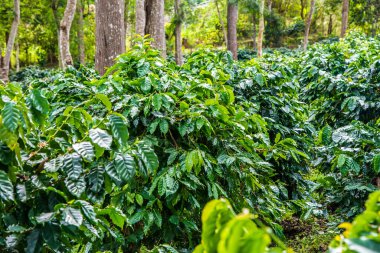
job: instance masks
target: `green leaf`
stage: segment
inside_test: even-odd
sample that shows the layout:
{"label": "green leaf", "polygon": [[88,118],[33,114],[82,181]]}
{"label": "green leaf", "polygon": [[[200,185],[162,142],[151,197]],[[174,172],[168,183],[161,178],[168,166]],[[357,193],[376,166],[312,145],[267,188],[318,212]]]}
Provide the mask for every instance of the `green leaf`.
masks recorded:
{"label": "green leaf", "polygon": [[34,229],[27,237],[27,246],[25,250],[25,253],[35,253],[40,252],[41,244],[41,233],[39,229]]}
{"label": "green leaf", "polygon": [[88,179],[90,190],[96,193],[100,192],[102,190],[104,182],[104,173],[105,171],[103,167],[101,166],[97,166],[91,170],[88,176]]}
{"label": "green leaf", "polygon": [[6,128],[12,132],[15,132],[18,126],[20,119],[20,112],[19,110],[14,103],[10,102],[9,102],[5,104],[3,109],[2,112],[2,116],[3,124]]}
{"label": "green leaf", "polygon": [[117,115],[113,115],[113,114],[109,116],[109,120],[113,136],[118,142],[121,147],[125,147],[127,144],[129,139],[129,135],[127,125],[123,117]]}
{"label": "green leaf", "polygon": [[45,223],[50,221],[54,218],[55,214],[54,212],[50,212],[48,213],[43,213],[37,216],[36,215],[36,219],[37,223]]}
{"label": "green leaf", "polygon": [[159,166],[159,162],[158,158],[153,149],[148,146],[143,144],[138,146],[138,154],[144,163],[144,164],[149,171],[151,173],[155,172],[158,168]]}
{"label": "green leaf", "polygon": [[153,97],[153,101],[152,102],[153,106],[157,112],[158,111],[161,109],[162,103],[162,98],[160,94],[155,94]]}
{"label": "green leaf", "polygon": [[108,149],[110,149],[112,142],[112,136],[110,135],[105,131],[101,129],[97,128],[93,129],[92,128],[89,132],[89,137],[91,138],[92,142],[103,148]]}
{"label": "green leaf", "polygon": [[159,124],[160,129],[161,133],[166,134],[169,130],[169,124],[167,120],[163,119],[162,119]]}
{"label": "green leaf", "polygon": [[117,154],[114,161],[114,165],[118,175],[121,180],[128,181],[134,178],[135,171],[136,166],[133,157],[127,154]]}
{"label": "green leaf", "polygon": [[65,184],[70,193],[79,198],[86,188],[86,185],[83,177],[77,178],[78,179],[69,177],[65,179]]}
{"label": "green leaf", "polygon": [[92,223],[96,225],[98,223],[98,219],[96,218],[96,214],[93,206],[89,203],[83,200],[78,200],[74,202],[74,204],[78,204],[80,206],[83,213],[86,218]]}
{"label": "green leaf", "polygon": [[89,142],[82,142],[74,144],[73,145],[73,149],[82,156],[85,160],[90,161],[92,161],[93,160],[95,156],[93,147],[91,143]]}
{"label": "green leaf", "polygon": [[374,156],[373,161],[373,168],[376,173],[380,173],[380,154],[378,154]]}
{"label": "green leaf", "polygon": [[345,164],[346,160],[346,158],[347,156],[343,154],[340,154],[338,157],[337,167],[340,168]]}
{"label": "green leaf", "polygon": [[136,194],[135,198],[137,203],[141,206],[142,206],[143,202],[143,197],[141,195],[137,194]]}
{"label": "green leaf", "polygon": [[262,74],[261,73],[257,73],[254,78],[255,81],[261,86],[265,85],[264,84],[264,79]]}
{"label": "green leaf", "polygon": [[142,79],[141,84],[140,86],[142,91],[146,94],[150,92],[151,88],[151,82],[149,77],[144,77],[146,78]]}
{"label": "green leaf", "polygon": [[44,165],[44,169],[48,172],[54,172],[58,171],[61,166],[62,166],[62,162],[60,158],[57,158],[50,160],[45,163]]}
{"label": "green leaf", "polygon": [[34,108],[44,115],[45,115],[48,113],[49,109],[49,103],[47,99],[41,94],[40,90],[36,89],[33,89],[30,94],[30,96],[33,108]]}
{"label": "green leaf", "polygon": [[105,106],[108,111],[111,111],[112,109],[112,105],[108,97],[104,94],[99,93],[94,96],[99,99]]}
{"label": "green leaf", "polygon": [[63,210],[63,219],[68,225],[72,225],[78,227],[81,225],[82,225],[83,219],[83,217],[80,211],[80,210],[72,208],[73,207],[68,207]]}
{"label": "green leaf", "polygon": [[13,186],[7,175],[4,171],[0,170],[0,199],[4,201],[13,201],[14,199],[14,191]]}
{"label": "green leaf", "polygon": [[83,171],[81,160],[80,156],[76,153],[71,153],[73,154],[68,154],[63,157],[62,160],[64,161],[63,164],[63,170],[67,173],[68,177],[72,179],[76,179],[80,178]]}

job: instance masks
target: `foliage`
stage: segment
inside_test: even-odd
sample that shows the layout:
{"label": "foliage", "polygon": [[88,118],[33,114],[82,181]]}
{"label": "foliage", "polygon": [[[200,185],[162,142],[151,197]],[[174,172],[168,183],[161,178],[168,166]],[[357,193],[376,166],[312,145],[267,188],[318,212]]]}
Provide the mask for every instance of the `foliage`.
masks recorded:
{"label": "foliage", "polygon": [[[255,252],[259,253],[270,252],[291,252],[291,250],[286,250],[285,246],[277,240],[277,239],[270,230],[258,227],[253,220],[256,217],[245,209],[241,214],[236,215],[233,210],[229,202],[224,199],[220,200],[213,200],[206,205],[202,213],[202,243],[195,248],[194,253],[239,252],[244,253]],[[271,236],[282,246],[277,248],[268,248],[271,243]]]}
{"label": "foliage", "polygon": [[38,78],[21,85],[13,83],[1,88],[1,163],[3,167],[1,177],[1,229],[2,247],[38,252],[43,248],[62,251],[84,246],[90,250],[135,251],[143,244],[149,247],[162,243],[176,241],[176,245],[191,247],[197,242],[200,210],[208,200],[222,196],[230,199],[236,209],[247,206],[280,235],[281,229],[277,223],[292,205],[286,202],[293,197],[288,195],[280,174],[279,160],[294,157],[296,163],[305,156],[291,138],[278,136],[271,140],[267,122],[257,111],[249,109],[258,107],[253,102],[236,100],[233,88],[229,84],[232,74],[226,64],[233,68],[231,54],[200,51],[190,56],[182,68],[159,57],[159,52],[151,49],[148,41],[137,41],[133,49],[120,57],[115,65],[100,79],[93,70],[69,68],[66,72],[54,72],[42,79]]}
{"label": "foliage", "polygon": [[344,223],[339,226],[345,230],[342,235],[336,237],[331,243],[329,252],[333,252],[337,253],[340,252],[344,253],[348,252],[353,253],[358,252],[378,252],[380,245],[380,234],[379,230],[380,224],[380,217],[379,213],[380,209],[380,191],[376,191],[370,195],[366,203],[366,210],[361,214],[356,217],[352,223]]}

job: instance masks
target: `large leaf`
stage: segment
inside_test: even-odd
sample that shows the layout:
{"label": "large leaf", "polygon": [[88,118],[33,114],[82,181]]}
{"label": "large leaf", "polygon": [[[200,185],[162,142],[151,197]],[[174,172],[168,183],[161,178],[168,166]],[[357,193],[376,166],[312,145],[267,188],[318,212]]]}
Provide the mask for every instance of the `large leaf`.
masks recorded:
{"label": "large leaf", "polygon": [[109,118],[110,125],[111,127],[112,133],[114,137],[122,147],[127,145],[129,137],[129,135],[127,125],[125,121],[121,116],[115,115],[110,115]]}
{"label": "large leaf", "polygon": [[4,201],[13,201],[14,199],[14,191],[13,186],[6,173],[5,172],[0,170],[0,199]]}
{"label": "large leaf", "polygon": [[133,157],[127,154],[117,154],[114,161],[114,165],[118,175],[121,180],[127,181],[131,180],[134,177],[135,171],[136,166]]}
{"label": "large leaf", "polygon": [[63,214],[62,212],[64,222],[68,224],[68,225],[72,225],[78,227],[82,224],[83,220],[83,217],[80,210],[70,207],[68,207],[63,210]]}
{"label": "large leaf", "polygon": [[63,169],[67,174],[69,178],[74,179],[78,179],[80,178],[83,171],[81,160],[80,156],[76,153],[74,153],[66,155],[62,158],[63,162]]}
{"label": "large leaf", "polygon": [[101,129],[97,128],[93,129],[92,128],[89,132],[89,135],[91,139],[93,142],[101,147],[109,150],[112,143],[112,136],[110,135],[105,131]]}
{"label": "large leaf", "polygon": [[19,110],[14,103],[10,102],[9,102],[5,104],[3,109],[2,111],[2,115],[3,125],[7,128],[12,132],[15,132],[18,126],[20,118],[20,112]]}
{"label": "large leaf", "polygon": [[93,147],[91,143],[89,142],[82,142],[74,144],[73,145],[73,149],[82,156],[85,160],[90,161],[92,161],[93,160],[95,156]]}

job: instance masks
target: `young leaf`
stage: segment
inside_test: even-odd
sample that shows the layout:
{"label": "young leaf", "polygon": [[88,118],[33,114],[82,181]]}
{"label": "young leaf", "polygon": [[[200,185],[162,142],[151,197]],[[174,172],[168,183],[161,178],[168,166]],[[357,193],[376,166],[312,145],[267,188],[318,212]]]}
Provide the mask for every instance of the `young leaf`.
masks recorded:
{"label": "young leaf", "polygon": [[10,102],[9,102],[5,104],[3,109],[2,112],[2,116],[3,124],[6,128],[12,132],[15,132],[18,126],[20,118],[20,112],[19,110],[14,103]]}

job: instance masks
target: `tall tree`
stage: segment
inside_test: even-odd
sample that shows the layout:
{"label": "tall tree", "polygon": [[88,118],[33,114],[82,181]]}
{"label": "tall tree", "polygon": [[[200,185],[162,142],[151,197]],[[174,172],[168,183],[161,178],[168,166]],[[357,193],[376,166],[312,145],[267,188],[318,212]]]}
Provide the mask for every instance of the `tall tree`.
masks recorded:
{"label": "tall tree", "polygon": [[18,28],[20,21],[20,0],[14,0],[14,16],[12,24],[10,33],[9,34],[8,40],[6,48],[5,56],[3,60],[3,62],[2,79],[6,82],[7,82],[9,78],[9,73],[10,61],[13,48],[17,34]]}
{"label": "tall tree", "polygon": [[315,0],[311,0],[310,9],[308,14],[308,18],[306,23],[305,30],[304,38],[303,49],[306,50],[308,45],[308,41],[310,29],[312,18],[312,17],[314,10],[315,4]]}
{"label": "tall tree", "polygon": [[182,40],[181,31],[182,19],[182,15],[180,7],[181,0],[175,0],[175,13],[176,17],[175,20],[176,24],[175,29],[175,58],[177,65],[181,65],[183,64],[182,53]]}
{"label": "tall tree", "polygon": [[59,48],[61,64],[62,68],[66,68],[68,65],[72,65],[73,63],[72,57],[70,51],[70,31],[76,8],[76,0],[67,0],[66,8],[64,14],[64,15],[60,23],[59,42]]}
{"label": "tall tree", "polygon": [[343,0],[342,5],[342,21],[341,32],[340,37],[343,38],[345,36],[347,28],[348,28],[348,23],[349,5],[349,0]]}
{"label": "tall tree", "polygon": [[221,25],[222,30],[224,37],[224,42],[227,47],[227,40],[228,42],[227,34],[224,23],[219,7],[218,0],[215,0],[215,4],[217,11],[220,25]]}
{"label": "tall tree", "polygon": [[145,34],[149,34],[154,40],[152,44],[153,47],[161,51],[162,57],[166,57],[166,39],[165,35],[164,4],[164,0],[146,0],[146,19]]}
{"label": "tall tree", "polygon": [[125,52],[125,37],[124,14],[124,0],[96,0],[96,47],[95,64],[95,68],[100,74],[104,74],[107,67],[112,66],[116,57],[121,54]]}
{"label": "tall tree", "polygon": [[80,63],[84,65],[85,63],[85,52],[84,33],[84,25],[83,14],[84,10],[82,0],[78,0],[77,10],[78,16],[78,38],[79,44],[78,42],[79,50],[79,57]]}
{"label": "tall tree", "polygon": [[135,30],[136,34],[143,36],[145,35],[146,18],[145,7],[145,0],[136,0],[136,4],[135,17],[136,21],[135,26]]}
{"label": "tall tree", "polygon": [[232,54],[234,59],[237,60],[237,51],[238,47],[237,40],[237,28],[238,8],[238,4],[237,0],[227,0],[227,48]]}
{"label": "tall tree", "polygon": [[263,38],[264,32],[264,10],[265,0],[260,0],[259,9],[259,30],[257,44],[257,55],[259,58],[262,57]]}

